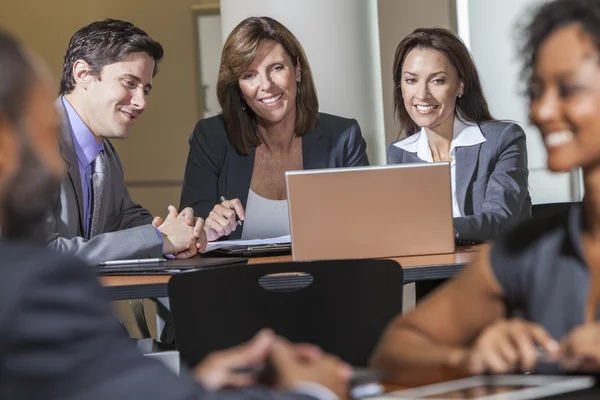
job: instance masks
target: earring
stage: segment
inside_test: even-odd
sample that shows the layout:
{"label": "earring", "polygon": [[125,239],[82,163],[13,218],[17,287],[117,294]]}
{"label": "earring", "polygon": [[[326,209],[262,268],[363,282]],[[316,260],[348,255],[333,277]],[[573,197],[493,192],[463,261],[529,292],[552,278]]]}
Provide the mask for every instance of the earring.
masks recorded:
{"label": "earring", "polygon": [[297,81],[297,93],[300,94],[300,83],[301,85],[300,81]]}
{"label": "earring", "polygon": [[457,96],[459,99],[462,98],[463,94],[461,93],[460,92]]}
{"label": "earring", "polygon": [[241,106],[242,110],[244,110],[245,112],[246,108],[246,103],[243,98],[242,100],[241,98]]}

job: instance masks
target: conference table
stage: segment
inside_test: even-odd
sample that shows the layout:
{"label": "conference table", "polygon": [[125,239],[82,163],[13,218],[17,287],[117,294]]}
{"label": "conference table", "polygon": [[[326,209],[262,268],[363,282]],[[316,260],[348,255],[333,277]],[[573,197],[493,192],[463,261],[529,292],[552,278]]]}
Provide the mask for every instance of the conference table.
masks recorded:
{"label": "conference table", "polygon": [[[404,270],[404,283],[445,279],[453,277],[467,264],[474,258],[484,245],[459,246],[454,253],[444,254],[397,257],[389,258],[399,263]],[[168,297],[168,281],[172,275],[156,275],[143,274],[139,275],[125,275],[99,276],[100,281],[106,289],[111,300],[124,300],[163,297]],[[254,257],[248,259],[248,265],[292,261],[291,255],[284,256]]]}

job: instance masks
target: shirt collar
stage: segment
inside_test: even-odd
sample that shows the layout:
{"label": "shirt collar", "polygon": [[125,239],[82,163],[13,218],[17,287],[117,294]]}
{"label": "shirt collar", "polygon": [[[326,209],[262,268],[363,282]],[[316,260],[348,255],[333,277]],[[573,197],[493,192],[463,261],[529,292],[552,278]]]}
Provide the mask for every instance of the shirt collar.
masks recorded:
{"label": "shirt collar", "polygon": [[[468,124],[455,117],[453,131],[453,137],[450,148],[450,155],[454,157],[455,147],[463,147],[476,145],[485,142],[486,140],[478,125]],[[409,152],[414,153],[422,160],[426,162],[432,162],[433,160],[425,129],[421,128],[418,132],[403,140],[394,144],[397,147]]]}
{"label": "shirt collar", "polygon": [[453,139],[451,145],[450,152],[452,153],[453,149],[457,147],[462,147],[473,146],[485,142],[486,140],[480,128],[477,124],[468,124],[455,117],[454,126]]}
{"label": "shirt collar", "polygon": [[65,107],[70,124],[72,129],[76,154],[79,162],[84,168],[91,164],[94,159],[104,148],[103,143],[98,143],[94,135],[67,99],[63,95],[62,100]]}

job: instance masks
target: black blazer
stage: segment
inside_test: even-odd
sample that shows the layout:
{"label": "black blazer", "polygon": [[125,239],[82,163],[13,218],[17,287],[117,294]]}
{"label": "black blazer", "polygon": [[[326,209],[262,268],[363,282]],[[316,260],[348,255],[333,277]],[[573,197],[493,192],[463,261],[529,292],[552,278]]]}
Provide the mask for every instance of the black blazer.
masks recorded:
{"label": "black blazer", "polygon": [[70,256],[53,253],[46,249],[0,241],[0,399],[61,399],[111,400],[130,399],[277,400],[316,400],[309,396],[288,392],[252,387],[233,391],[207,392],[184,373],[179,378],[159,362],[144,357],[122,330],[112,313],[106,294],[89,266]]}
{"label": "black blazer", "polygon": [[[180,208],[192,207],[196,216],[206,218],[221,196],[231,199],[238,197],[245,209],[254,166],[255,147],[247,154],[240,154],[229,141],[222,116],[218,115],[198,122],[189,140],[190,149],[187,161],[181,197]],[[366,152],[366,144],[357,121],[319,112],[318,122],[314,130],[302,136],[303,162],[304,169],[314,169],[359,166],[367,166],[369,163]],[[241,238],[242,228],[229,234],[228,239],[237,239]]]}

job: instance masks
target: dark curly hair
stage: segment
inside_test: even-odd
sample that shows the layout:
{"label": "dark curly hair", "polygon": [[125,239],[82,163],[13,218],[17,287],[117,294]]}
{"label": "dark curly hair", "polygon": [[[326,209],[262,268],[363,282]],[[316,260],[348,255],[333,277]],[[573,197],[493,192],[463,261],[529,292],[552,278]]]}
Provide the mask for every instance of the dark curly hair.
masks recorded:
{"label": "dark curly hair", "polygon": [[522,28],[522,35],[525,39],[520,49],[520,53],[524,62],[521,74],[526,86],[526,93],[530,99],[532,94],[531,84],[539,50],[543,42],[555,31],[570,24],[579,24],[594,40],[600,51],[600,0],[555,0],[544,4],[535,9],[533,19]]}
{"label": "dark curly hair", "polygon": [[72,92],[75,87],[75,81],[73,75],[73,66],[76,61],[81,59],[87,62],[92,69],[92,75],[97,77],[104,66],[122,61],[132,53],[139,52],[145,52],[155,60],[153,76],[157,74],[157,65],[164,55],[164,51],[162,45],[153,39],[144,31],[129,22],[112,19],[106,19],[102,21],[94,22],[78,30],[71,38],[64,59],[59,94],[64,95]]}

